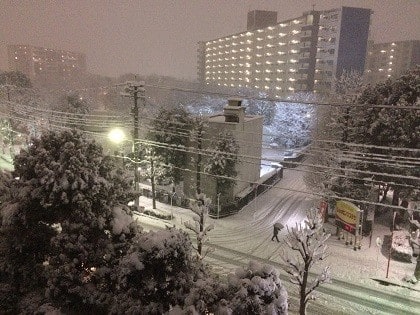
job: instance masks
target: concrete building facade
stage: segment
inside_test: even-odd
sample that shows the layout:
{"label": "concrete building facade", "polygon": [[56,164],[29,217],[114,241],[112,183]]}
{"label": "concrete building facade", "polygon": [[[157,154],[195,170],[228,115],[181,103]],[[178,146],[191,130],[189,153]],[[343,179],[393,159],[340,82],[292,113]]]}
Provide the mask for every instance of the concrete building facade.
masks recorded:
{"label": "concrete building facade", "polygon": [[[250,184],[258,181],[260,177],[260,172],[262,148],[263,122],[263,116],[253,115],[246,115],[245,110],[240,99],[230,99],[224,109],[223,113],[205,117],[206,126],[201,143],[201,149],[204,153],[200,156],[201,162],[200,173],[201,191],[213,200],[213,206],[217,205],[216,180],[214,176],[206,175],[203,168],[208,164],[208,160],[211,155],[211,151],[216,149],[212,147],[213,140],[218,138],[221,133],[228,132],[236,141],[239,147],[238,158],[235,168],[237,172],[236,183],[230,191],[223,192],[219,197],[219,203],[226,205],[233,202],[237,194],[250,186]],[[189,167],[193,175],[187,176],[184,181],[184,193],[191,198],[194,198],[197,186],[196,167],[195,163],[190,163]],[[197,154],[193,153],[189,160],[197,161]],[[196,143],[190,145],[195,147]]]}
{"label": "concrete building facade", "polygon": [[30,78],[33,81],[44,83],[52,81],[70,81],[76,79],[81,75],[86,73],[86,58],[84,54],[75,52],[38,47],[27,45],[8,45],[7,49],[8,55],[9,70],[14,71],[20,71]]}
{"label": "concrete building facade", "polygon": [[[273,96],[280,96],[292,92],[322,92],[330,90],[332,78],[341,74],[344,69],[363,72],[366,54],[370,23],[371,9],[343,7],[326,11],[309,11],[296,18],[278,22],[273,17],[268,20],[270,25],[260,24],[249,22],[250,17],[258,17],[258,12],[251,11],[248,15],[248,30],[243,32],[199,43],[198,54],[198,79],[203,84],[212,84],[229,87],[245,87],[263,91]],[[262,25],[254,30],[253,25]]]}
{"label": "concrete building facade", "polygon": [[420,40],[408,40],[406,41],[400,41],[384,43],[376,43],[370,42],[369,45],[366,68],[364,73],[366,82],[373,84],[392,78],[398,77],[408,70],[417,67],[420,63]]}

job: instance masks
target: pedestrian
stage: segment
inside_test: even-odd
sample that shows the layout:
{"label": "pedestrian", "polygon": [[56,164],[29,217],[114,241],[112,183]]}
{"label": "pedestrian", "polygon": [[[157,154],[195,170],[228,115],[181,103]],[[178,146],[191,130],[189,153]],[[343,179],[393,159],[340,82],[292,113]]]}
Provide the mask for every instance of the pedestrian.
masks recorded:
{"label": "pedestrian", "polygon": [[279,229],[275,224],[274,226],[273,235],[271,240],[272,240],[273,242],[275,237],[278,243],[279,242],[278,235]]}

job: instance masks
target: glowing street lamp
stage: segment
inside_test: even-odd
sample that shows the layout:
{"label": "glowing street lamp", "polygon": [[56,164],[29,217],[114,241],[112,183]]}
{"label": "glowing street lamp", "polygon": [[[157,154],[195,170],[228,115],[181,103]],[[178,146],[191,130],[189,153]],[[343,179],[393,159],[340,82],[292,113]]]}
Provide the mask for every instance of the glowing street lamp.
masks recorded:
{"label": "glowing street lamp", "polygon": [[124,141],[126,138],[124,133],[123,130],[122,130],[118,128],[113,128],[108,134],[108,138],[113,142],[118,144]]}

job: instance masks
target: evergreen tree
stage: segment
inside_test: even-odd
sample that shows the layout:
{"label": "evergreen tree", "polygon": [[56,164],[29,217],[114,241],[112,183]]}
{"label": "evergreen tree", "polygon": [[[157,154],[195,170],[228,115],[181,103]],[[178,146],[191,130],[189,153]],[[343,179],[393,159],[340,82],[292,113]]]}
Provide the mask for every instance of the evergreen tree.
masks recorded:
{"label": "evergreen tree", "polygon": [[11,197],[1,205],[1,236],[4,243],[5,263],[2,270],[6,276],[5,281],[10,287],[11,295],[19,297],[21,304],[13,306],[17,312],[22,306],[27,297],[36,296],[32,306],[34,311],[47,300],[65,309],[76,311],[88,310],[100,312],[103,306],[103,302],[112,288],[111,267],[117,263],[121,254],[127,246],[126,242],[135,234],[136,228],[126,204],[134,198],[129,185],[111,159],[103,155],[101,147],[74,131],[50,132],[42,135],[40,139],[32,139],[32,145],[25,149],[15,158],[13,178],[8,181]]}
{"label": "evergreen tree", "polygon": [[353,108],[352,117],[362,117],[362,119],[352,119],[349,137],[350,141],[365,145],[360,150],[369,161],[366,168],[372,172],[378,173],[373,176],[373,181],[384,183],[393,189],[393,205],[399,205],[399,199],[418,198],[418,193],[420,170],[413,161],[419,157],[420,141],[420,104],[419,100],[420,92],[420,67],[408,72],[397,79],[390,79],[385,82],[365,88],[357,102],[366,106]]}
{"label": "evergreen tree", "polygon": [[237,174],[236,167],[238,157],[239,147],[236,140],[230,132],[221,132],[212,142],[210,146],[214,151],[210,153],[211,156],[206,161],[207,165],[205,166],[204,171],[209,174],[214,175],[214,179],[216,183],[216,194],[228,194],[229,190],[236,184],[235,180],[230,178],[235,178]]}
{"label": "evergreen tree", "polygon": [[228,282],[228,305],[232,312],[227,314],[266,314],[264,315],[275,314],[284,315],[288,314],[288,295],[279,277],[279,273],[274,267],[267,265],[262,265],[251,261],[247,267],[237,269],[235,274],[229,275]]}
{"label": "evergreen tree", "polygon": [[155,153],[163,158],[165,164],[174,166],[167,173],[173,183],[178,184],[183,178],[183,174],[182,169],[186,168],[187,160],[187,154],[186,149],[189,139],[190,124],[191,120],[186,110],[182,106],[178,106],[168,109],[162,108],[152,123],[152,128],[149,132],[148,138],[160,145],[154,148]]}

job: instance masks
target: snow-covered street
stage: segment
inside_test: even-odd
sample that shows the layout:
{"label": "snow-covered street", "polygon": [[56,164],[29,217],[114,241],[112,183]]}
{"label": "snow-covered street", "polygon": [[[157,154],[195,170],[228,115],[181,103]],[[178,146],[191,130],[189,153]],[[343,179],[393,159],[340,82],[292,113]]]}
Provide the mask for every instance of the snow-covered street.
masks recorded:
{"label": "snow-covered street", "polygon": [[[296,288],[288,282],[286,273],[281,269],[283,252],[288,250],[283,241],[287,233],[286,227],[279,233],[280,243],[271,241],[273,224],[279,222],[290,227],[304,220],[306,210],[318,204],[319,200],[314,196],[296,191],[306,191],[301,170],[298,168],[285,170],[283,179],[271,189],[265,192],[235,215],[221,219],[208,219],[216,228],[209,233],[210,243],[216,250],[205,258],[220,273],[225,274],[233,271],[239,266],[243,266],[252,259],[271,264],[278,268],[292,298]],[[336,230],[332,219],[325,225],[326,231],[333,234],[327,242],[329,255],[322,265],[315,265],[312,271],[317,273],[323,265],[331,265],[333,283],[319,287],[320,299],[313,304],[312,314],[316,314],[317,307],[326,307],[331,314],[396,314],[401,311],[405,314],[415,314],[420,307],[420,288],[418,284],[410,289],[400,286],[383,286],[371,278],[385,279],[387,264],[387,252],[377,247],[375,240],[389,234],[389,227],[382,225],[380,221],[375,226],[370,248],[368,236],[362,239],[362,246],[360,250],[354,251],[352,246],[346,246],[344,240],[340,240],[334,235]],[[172,225],[182,228],[185,221],[191,219],[192,212],[187,209],[175,208],[173,222],[139,216],[140,223],[147,229]],[[404,275],[413,275],[415,263],[403,263],[391,259],[388,279],[401,285]],[[151,200],[141,197],[141,204],[151,209]],[[170,206],[158,203],[158,211],[170,211]],[[329,313],[324,309],[323,314]],[[376,305],[376,310],[371,308]]]}

